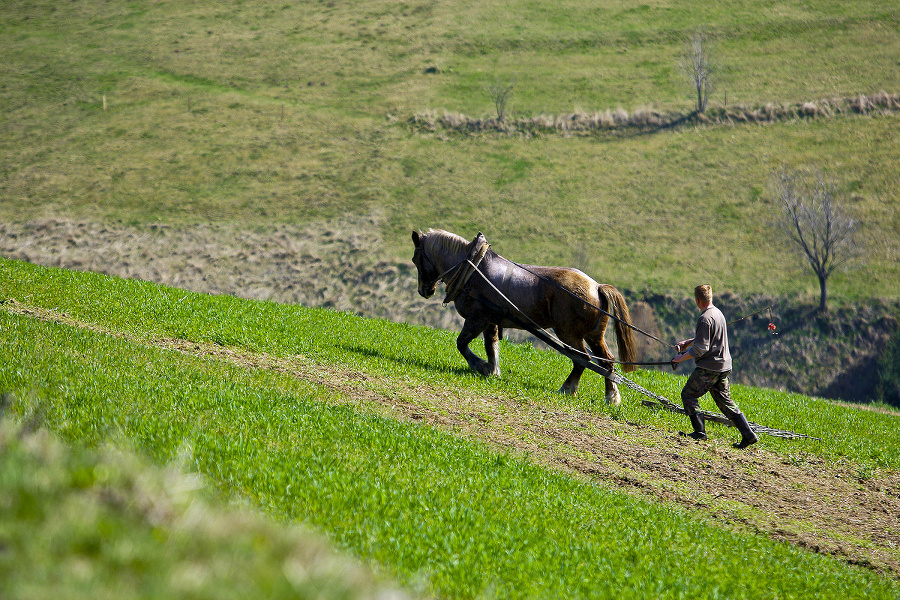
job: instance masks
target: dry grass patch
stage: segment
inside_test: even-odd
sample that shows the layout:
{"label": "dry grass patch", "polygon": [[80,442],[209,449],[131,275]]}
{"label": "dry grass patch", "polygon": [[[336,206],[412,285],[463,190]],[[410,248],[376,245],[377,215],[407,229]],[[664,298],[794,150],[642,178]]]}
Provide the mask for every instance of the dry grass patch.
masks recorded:
{"label": "dry grass patch", "polygon": [[558,115],[542,114],[537,116],[505,118],[472,117],[456,112],[428,110],[413,115],[408,121],[413,129],[424,132],[443,130],[466,134],[493,132],[507,134],[541,134],[582,135],[608,133],[646,132],[694,123],[711,125],[741,123],[768,123],[800,119],[827,118],[850,114],[868,114],[890,115],[900,111],[900,95],[882,91],[875,94],[787,104],[769,103],[763,106],[749,107],[740,105],[711,107],[702,113],[666,112],[646,107],[638,108],[630,114],[623,108],[601,112],[578,112]]}

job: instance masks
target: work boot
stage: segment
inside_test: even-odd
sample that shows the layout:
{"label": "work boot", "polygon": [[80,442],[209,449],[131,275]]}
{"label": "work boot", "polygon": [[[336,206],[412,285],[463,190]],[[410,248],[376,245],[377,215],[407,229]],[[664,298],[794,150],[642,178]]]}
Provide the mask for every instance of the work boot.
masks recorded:
{"label": "work boot", "polygon": [[736,428],[740,431],[742,437],[741,441],[733,444],[733,447],[737,449],[743,449],[757,442],[759,437],[752,430],[745,415],[741,412],[736,412],[727,415],[734,424]]}
{"label": "work boot", "polygon": [[707,439],[707,436],[705,432],[705,421],[700,415],[695,412],[687,412],[688,415],[694,430],[690,433],[682,432],[678,432],[683,436],[689,437],[695,440],[701,441]]}

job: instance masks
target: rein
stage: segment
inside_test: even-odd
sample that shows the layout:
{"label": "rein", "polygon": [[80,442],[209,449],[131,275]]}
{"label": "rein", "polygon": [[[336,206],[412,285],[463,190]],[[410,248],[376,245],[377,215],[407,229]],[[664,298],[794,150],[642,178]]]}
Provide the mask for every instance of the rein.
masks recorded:
{"label": "rein", "polygon": [[[595,357],[590,351],[584,352],[566,344],[540,326],[529,317],[498,289],[471,261],[467,261],[474,271],[504,300],[535,328],[525,327],[539,338],[573,360],[583,360],[590,364],[585,365],[614,381],[646,396],[652,400],[643,400],[642,405],[653,407],[661,406],[668,411],[681,414],[687,414],[686,410],[666,398],[643,387],[631,380],[615,372],[610,366],[609,370],[600,363],[611,363],[641,365],[668,364],[674,368],[676,363],[649,363],[612,361]],[[805,434],[769,427],[752,422],[747,422],[754,432],[787,439],[809,439],[821,441],[821,439]],[[706,420],[734,427],[734,423],[723,415],[703,410],[695,411]],[[523,320],[509,316],[513,320],[525,325]]]}
{"label": "rein", "polygon": [[[525,266],[514,261],[512,261],[498,254],[497,256],[506,261],[526,271],[574,297],[586,305],[591,307],[597,310],[616,321],[670,348],[676,347],[675,345],[668,343],[649,333],[625,321],[589,302],[553,281],[529,269]],[[772,311],[773,305],[768,306],[743,316],[728,323],[729,326],[743,320],[764,312],[768,311],[770,322],[770,331],[774,331],[773,318]],[[612,361],[618,364],[642,366],[649,366],[672,365],[674,370],[674,363],[670,362],[628,362]]]}
{"label": "rein", "polygon": [[612,363],[630,365],[672,365],[672,362],[625,362],[599,358],[594,356],[589,352],[583,352],[565,344],[555,336],[551,334],[532,319],[525,313],[488,279],[486,275],[477,269],[477,265],[468,259],[466,260],[471,268],[472,273],[477,272],[482,279],[511,307],[520,315],[529,322],[531,326],[540,331],[549,338],[551,338],[559,344],[566,347],[571,351],[586,356],[588,360],[594,361],[598,363]]}
{"label": "rein", "polygon": [[[561,345],[565,345],[562,341],[552,335],[533,320],[495,286],[487,277],[487,276],[476,269],[476,265],[469,261],[469,264],[490,287],[508,304],[530,323],[534,327],[539,330],[547,336],[552,338]],[[598,363],[613,363],[623,365],[648,366],[659,366],[663,365],[675,367],[674,361],[642,362],[636,362],[620,361],[596,357],[589,351],[585,353],[566,345],[571,351],[583,354],[590,360],[596,361]],[[609,314],[597,307],[593,307],[604,313]],[[587,305],[594,306],[585,301]]]}

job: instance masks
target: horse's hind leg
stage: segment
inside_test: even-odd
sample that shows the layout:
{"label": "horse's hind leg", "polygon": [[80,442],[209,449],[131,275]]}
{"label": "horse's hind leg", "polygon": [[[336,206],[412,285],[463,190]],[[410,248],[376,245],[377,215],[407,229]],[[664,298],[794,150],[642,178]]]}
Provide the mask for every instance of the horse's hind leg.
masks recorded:
{"label": "horse's hind leg", "polygon": [[581,376],[586,368],[578,364],[573,361],[573,369],[559,390],[559,393],[570,395],[576,395],[579,385]]}
{"label": "horse's hind leg", "polygon": [[[601,360],[597,361],[604,367],[612,370],[614,365],[613,362],[614,358],[601,333],[598,339],[595,337],[587,342],[594,354]],[[614,406],[618,406],[621,402],[621,396],[617,386],[609,377],[604,377],[605,385],[605,399],[607,403]]]}
{"label": "horse's hind leg", "polygon": [[473,353],[469,347],[471,342],[491,325],[488,321],[480,319],[467,319],[460,334],[457,339],[457,348],[473,371],[486,376],[492,375],[495,368],[499,371],[496,362],[496,357],[493,365],[485,361]]}
{"label": "horse's hind leg", "polygon": [[[573,368],[561,387],[558,391],[563,394],[570,395],[576,395],[582,375],[586,368],[573,361]],[[561,341],[575,349],[587,353],[587,350],[582,339],[562,334],[558,332]]]}

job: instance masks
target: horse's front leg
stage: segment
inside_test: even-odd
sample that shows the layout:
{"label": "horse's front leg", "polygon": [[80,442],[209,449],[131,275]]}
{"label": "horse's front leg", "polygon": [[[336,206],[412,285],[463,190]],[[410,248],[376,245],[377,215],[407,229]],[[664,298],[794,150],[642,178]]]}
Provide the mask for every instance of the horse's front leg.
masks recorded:
{"label": "horse's front leg", "polygon": [[494,367],[473,353],[468,345],[479,335],[487,329],[490,324],[486,320],[478,319],[467,319],[457,340],[457,348],[473,371],[486,376],[491,375]]}
{"label": "horse's front leg", "polygon": [[501,373],[499,365],[499,341],[502,334],[500,328],[495,324],[489,324],[484,331],[484,341],[486,354],[488,358],[487,365],[488,372],[486,375],[499,377]]}

